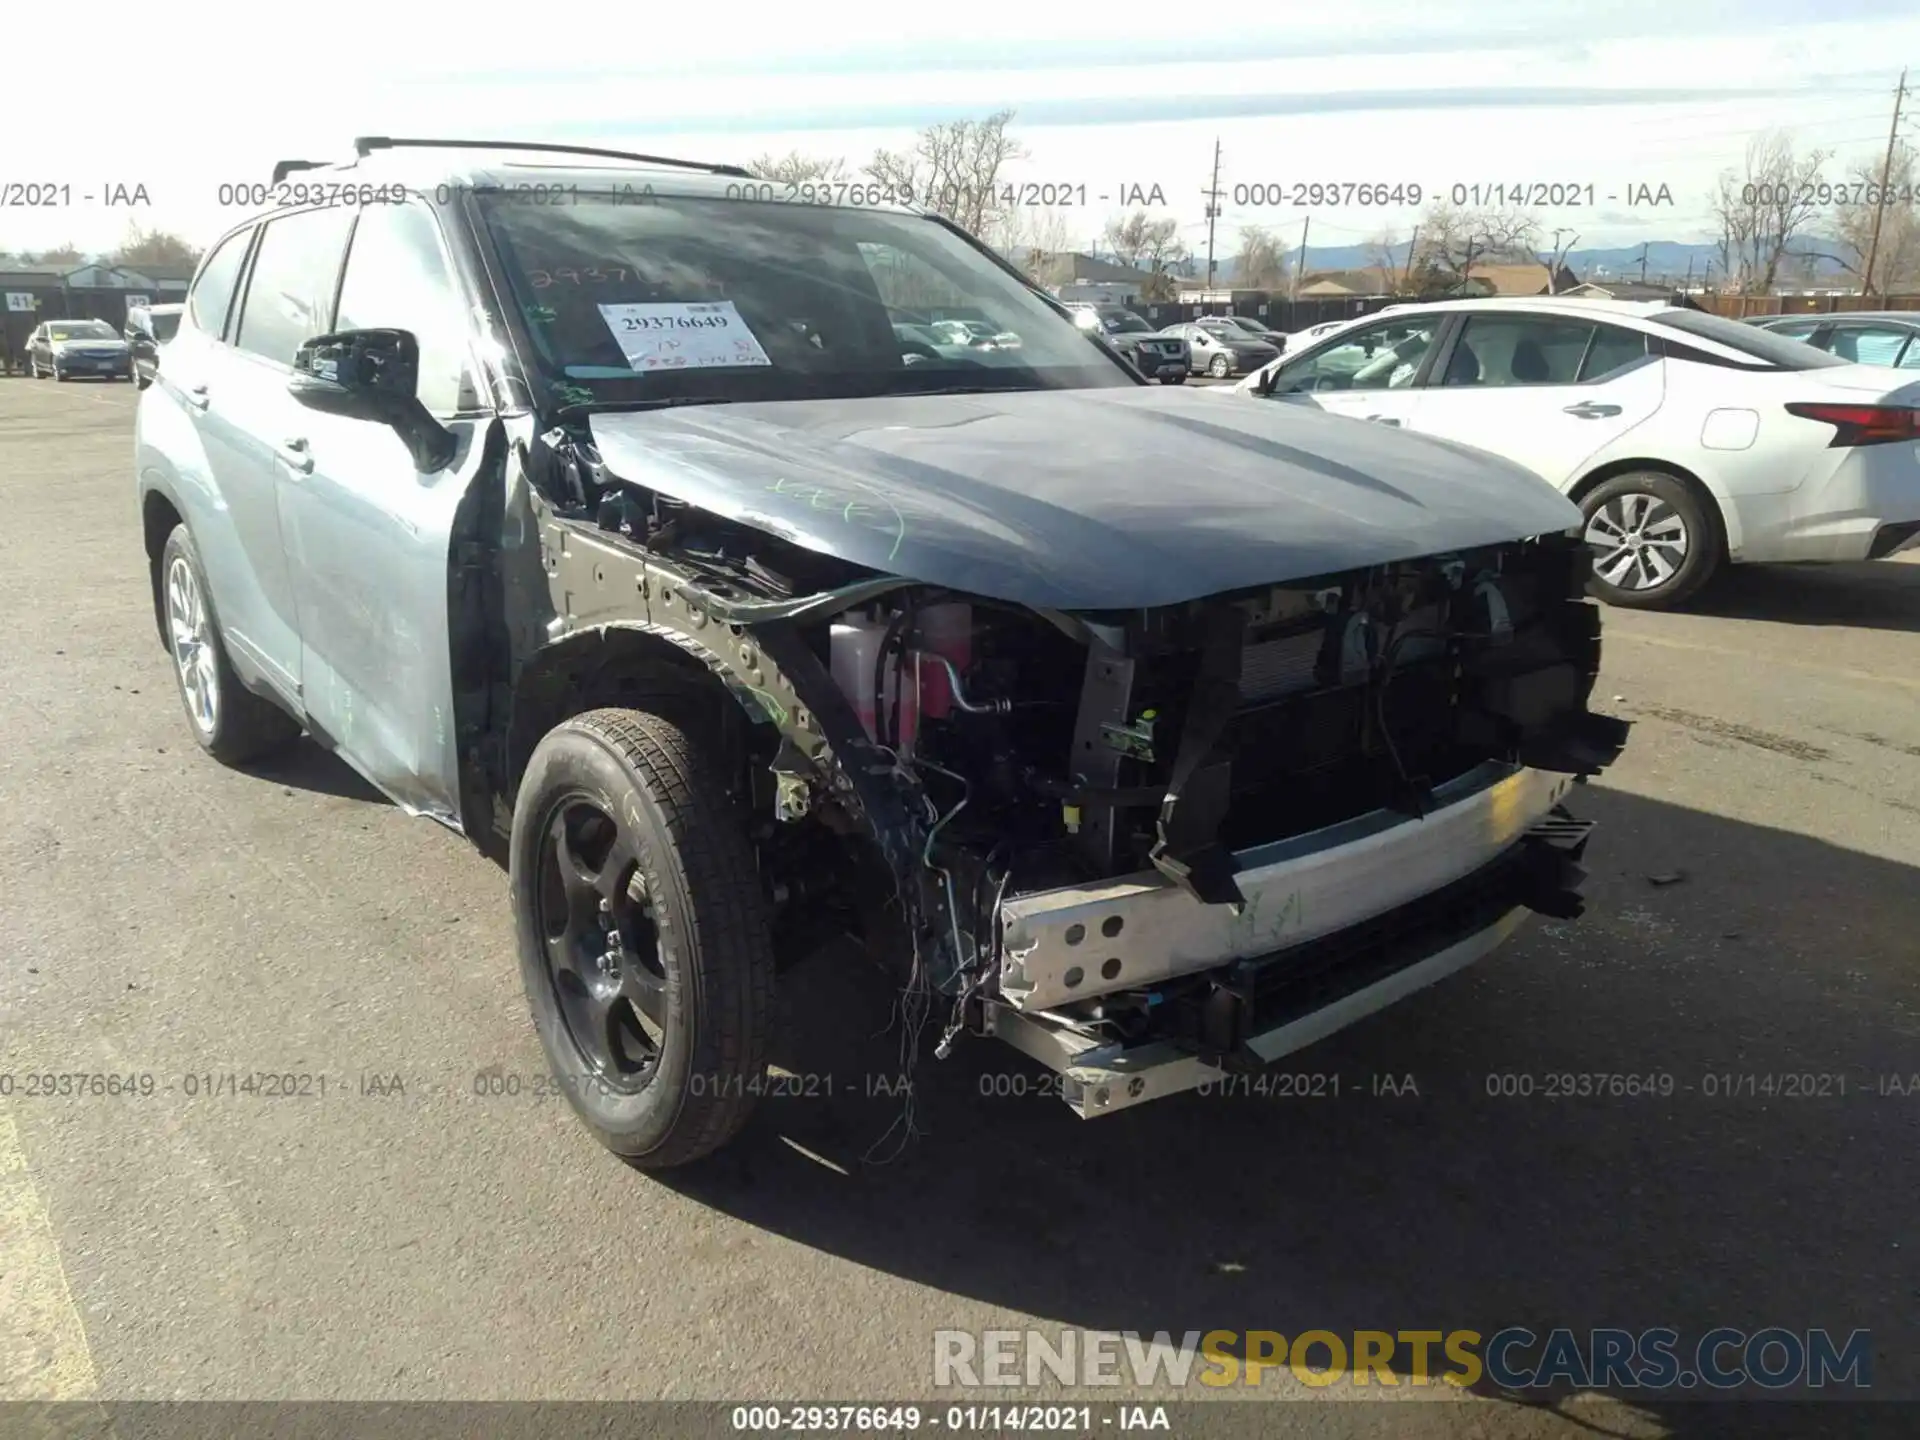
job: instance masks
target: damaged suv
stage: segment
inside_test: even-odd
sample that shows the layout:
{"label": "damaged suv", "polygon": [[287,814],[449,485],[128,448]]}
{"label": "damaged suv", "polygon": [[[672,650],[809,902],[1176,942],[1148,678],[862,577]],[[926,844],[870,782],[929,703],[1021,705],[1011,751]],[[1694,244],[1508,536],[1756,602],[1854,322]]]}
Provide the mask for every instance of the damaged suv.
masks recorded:
{"label": "damaged suv", "polygon": [[[1588,710],[1600,649],[1576,507],[1526,471],[1472,449],[1279,406],[1232,408],[1144,381],[969,234],[908,204],[818,205],[733,169],[584,149],[372,139],[290,191],[321,197],[234,228],[207,253],[164,368],[138,407],[137,475],[156,616],[198,744],[237,765],[308,732],[405,809],[441,821],[508,866],[521,972],[541,1043],[581,1118],[610,1150],[650,1168],[694,1160],[737,1132],[763,1085],[777,969],[829,932],[862,937],[937,1026],[939,1056],[968,1034],[998,1037],[1054,1069],[1072,1109],[1101,1115],[1267,1063],[1486,954],[1531,911],[1575,916],[1588,826],[1561,808],[1566,790],[1616,757],[1627,727]],[[923,346],[901,317],[966,310],[1022,337],[1017,350]]]}

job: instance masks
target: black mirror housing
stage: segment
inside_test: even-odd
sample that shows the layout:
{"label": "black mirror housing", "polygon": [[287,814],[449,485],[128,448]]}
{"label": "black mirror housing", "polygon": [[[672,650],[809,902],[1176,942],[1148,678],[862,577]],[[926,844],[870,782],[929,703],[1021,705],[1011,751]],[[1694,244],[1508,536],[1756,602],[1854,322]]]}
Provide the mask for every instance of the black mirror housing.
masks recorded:
{"label": "black mirror housing", "polygon": [[417,398],[419,346],[413,333],[399,329],[348,330],[314,337],[302,343],[294,356],[288,390],[300,403],[323,413],[388,425],[405,441],[419,471],[437,471],[450,464],[458,444],[455,436],[437,423]]}

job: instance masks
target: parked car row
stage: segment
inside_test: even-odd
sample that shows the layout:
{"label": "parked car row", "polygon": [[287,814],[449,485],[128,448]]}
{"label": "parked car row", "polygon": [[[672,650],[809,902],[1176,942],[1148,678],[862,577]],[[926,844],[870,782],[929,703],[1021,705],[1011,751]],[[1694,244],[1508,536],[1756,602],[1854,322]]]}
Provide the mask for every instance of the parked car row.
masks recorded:
{"label": "parked car row", "polygon": [[1760,327],[1662,303],[1538,298],[1452,301],[1395,306],[1296,349],[1236,386],[1234,394],[1260,402],[1297,404],[1476,447],[1521,463],[1580,504],[1600,596],[1615,604],[1645,608],[1677,606],[1730,562],[1873,560],[1920,539],[1920,377],[1854,358],[1868,352],[1904,363],[1915,342],[1866,351],[1867,330],[1828,321],[1811,332],[1829,338],[1830,352]]}

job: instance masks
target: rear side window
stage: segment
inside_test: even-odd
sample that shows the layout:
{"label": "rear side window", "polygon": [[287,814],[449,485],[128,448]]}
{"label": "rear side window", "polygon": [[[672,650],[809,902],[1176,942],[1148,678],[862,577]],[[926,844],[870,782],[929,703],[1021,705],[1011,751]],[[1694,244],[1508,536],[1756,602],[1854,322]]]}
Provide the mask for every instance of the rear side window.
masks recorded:
{"label": "rear side window", "polygon": [[202,267],[187,302],[188,311],[196,328],[215,338],[223,336],[228,312],[243,263],[248,242],[253,232],[251,228],[236,233],[220,243]]}
{"label": "rear side window", "polygon": [[1583,382],[1605,379],[1643,359],[1647,353],[1647,340],[1643,333],[1609,325],[1599,325],[1580,369],[1579,379]]}
{"label": "rear side window", "polygon": [[[1657,312],[1648,317],[1653,323],[1679,333],[1710,341],[1748,357],[1755,366],[1783,370],[1811,370],[1850,363],[1787,336],[1700,311],[1675,309]],[[1715,356],[1715,363],[1726,363]]]}
{"label": "rear side window", "polygon": [[288,366],[301,343],[330,329],[340,265],[353,212],[346,207],[335,206],[283,216],[267,222],[248,282],[235,341],[239,348]]}

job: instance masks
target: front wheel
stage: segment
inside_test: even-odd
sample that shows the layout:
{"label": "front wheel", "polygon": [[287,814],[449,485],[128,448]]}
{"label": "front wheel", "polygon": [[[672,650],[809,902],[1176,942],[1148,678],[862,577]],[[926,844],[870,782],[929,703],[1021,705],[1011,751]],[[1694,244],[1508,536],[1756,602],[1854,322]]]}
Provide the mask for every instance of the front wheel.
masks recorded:
{"label": "front wheel", "polygon": [[1584,535],[1593,555],[1592,594],[1608,603],[1626,608],[1669,609],[1681,605],[1711,579],[1721,565],[1725,549],[1717,509],[1683,480],[1657,471],[1615,476],[1583,497]]}
{"label": "front wheel", "polygon": [[695,1161],[723,1145],[746,1123],[764,1082],[774,974],[771,926],[745,817],[729,792],[723,767],[698,739],[662,714],[605,708],[576,716],[549,733],[534,751],[519,789],[510,844],[510,876],[523,983],[548,1063],[574,1110],[603,1146],[640,1168],[660,1169]]}
{"label": "front wheel", "polygon": [[1172,375],[1162,375],[1161,384],[1176,385],[1184,384],[1188,378],[1187,371]]}

